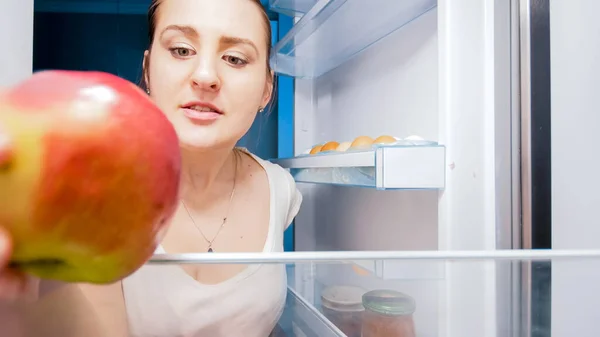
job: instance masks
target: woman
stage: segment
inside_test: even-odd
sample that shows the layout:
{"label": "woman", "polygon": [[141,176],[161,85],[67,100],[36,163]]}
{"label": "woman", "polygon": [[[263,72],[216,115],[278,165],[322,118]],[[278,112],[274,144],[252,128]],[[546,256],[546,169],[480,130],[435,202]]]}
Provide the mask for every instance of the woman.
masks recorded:
{"label": "woman", "polygon": [[[153,0],[149,11],[150,45],[144,56],[144,87],[174,126],[180,139],[183,162],[181,204],[158,251],[170,253],[203,252],[270,252],[283,250],[283,233],[299,210],[302,198],[289,172],[234,146],[273,97],[273,74],[268,64],[271,36],[269,19],[259,0]],[[249,336],[264,337],[269,335],[283,311],[286,291],[286,277],[284,265],[215,265],[145,266],[121,282],[108,286],[62,284],[40,287],[40,298],[33,304],[23,305],[23,326],[43,336]]]}

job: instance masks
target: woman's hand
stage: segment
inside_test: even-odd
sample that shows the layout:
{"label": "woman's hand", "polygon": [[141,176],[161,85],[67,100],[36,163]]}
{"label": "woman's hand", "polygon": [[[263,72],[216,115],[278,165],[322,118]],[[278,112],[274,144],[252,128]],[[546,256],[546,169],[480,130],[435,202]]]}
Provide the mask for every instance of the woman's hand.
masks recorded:
{"label": "woman's hand", "polygon": [[[0,225],[0,301],[19,299],[26,291],[27,277],[23,274],[14,270],[8,266],[12,252],[12,241],[8,232]],[[2,173],[1,170],[5,168],[11,159],[11,143],[7,133],[3,131],[2,125],[0,125],[0,174]]]}
{"label": "woman's hand", "polygon": [[7,132],[3,128],[0,122],[0,170],[5,167],[10,163],[12,154],[12,145],[11,140]]}
{"label": "woman's hand", "polygon": [[12,244],[11,239],[7,231],[0,225],[0,301],[12,301],[20,299],[28,293],[28,277],[24,274],[11,268],[8,264],[12,253]]}
{"label": "woman's hand", "polygon": [[[13,251],[13,243],[9,232],[0,223],[0,302],[23,300],[35,300],[38,295],[39,280],[13,268],[9,265],[10,263]],[[2,123],[0,123],[0,175],[10,169],[10,164],[13,159],[13,146],[11,138],[3,127]]]}

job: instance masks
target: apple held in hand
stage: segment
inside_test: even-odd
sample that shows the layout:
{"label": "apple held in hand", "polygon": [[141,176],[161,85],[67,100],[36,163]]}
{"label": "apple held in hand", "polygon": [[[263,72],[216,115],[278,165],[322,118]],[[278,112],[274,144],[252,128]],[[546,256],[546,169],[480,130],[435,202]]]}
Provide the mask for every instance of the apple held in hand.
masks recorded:
{"label": "apple held in hand", "polygon": [[9,146],[0,146],[0,224],[12,234],[14,251],[12,265],[38,277],[70,282],[111,283],[130,275],[150,258],[160,241],[177,206],[181,161],[177,137],[172,125],[141,89],[120,77],[100,72],[45,71],[37,73],[13,88],[0,94],[0,141]]}

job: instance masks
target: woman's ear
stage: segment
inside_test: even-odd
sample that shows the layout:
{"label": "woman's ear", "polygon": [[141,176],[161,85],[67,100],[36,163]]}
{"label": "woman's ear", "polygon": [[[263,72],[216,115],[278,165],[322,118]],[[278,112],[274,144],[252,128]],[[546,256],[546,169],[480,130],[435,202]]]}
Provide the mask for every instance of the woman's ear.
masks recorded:
{"label": "woman's ear", "polygon": [[146,88],[144,89],[148,90],[149,88],[149,81],[148,70],[149,54],[149,50],[145,50],[142,64],[142,68],[144,83]]}
{"label": "woman's ear", "polygon": [[263,94],[263,98],[261,104],[261,106],[263,109],[270,103],[273,92],[274,84],[274,72],[271,70],[268,78],[265,85],[265,89]]}

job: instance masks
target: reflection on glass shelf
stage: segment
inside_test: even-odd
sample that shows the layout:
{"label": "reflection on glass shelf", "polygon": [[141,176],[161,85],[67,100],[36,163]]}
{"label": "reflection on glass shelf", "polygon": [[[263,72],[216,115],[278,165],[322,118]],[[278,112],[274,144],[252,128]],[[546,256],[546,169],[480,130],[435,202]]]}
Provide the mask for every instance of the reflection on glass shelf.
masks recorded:
{"label": "reflection on glass shelf", "polygon": [[340,329],[316,308],[302,297],[293,288],[288,288],[285,309],[278,323],[279,334],[273,332],[272,337],[297,336],[319,336],[329,337],[346,336]]}
{"label": "reflection on glass shelf", "polygon": [[274,70],[279,73],[300,78],[310,78],[317,77],[336,67],[371,45],[437,6],[437,0],[365,0],[319,0],[293,27],[289,32],[274,48],[271,63]]}
{"label": "reflection on glass shelf", "polygon": [[[402,331],[414,331],[415,318],[420,319],[421,314],[414,318],[416,309],[415,302],[419,300],[419,306],[427,306],[433,311],[436,298],[431,295],[436,293],[438,287],[443,280],[420,279],[384,280],[370,273],[366,273],[358,268],[350,261],[342,261],[335,263],[315,263],[311,264],[295,263],[293,274],[288,276],[288,287],[293,290],[321,315],[336,326],[343,334],[337,336],[360,337],[366,332],[374,333],[382,328],[382,321],[391,313],[397,313],[392,323],[400,330],[387,330],[383,336],[394,336],[393,332],[398,333]],[[426,268],[430,268],[432,263],[439,268],[443,267],[443,261],[422,261]],[[367,312],[374,314],[368,317],[365,310],[366,306],[375,308]],[[399,267],[403,263],[410,263],[416,261],[395,261]],[[437,312],[427,318],[437,320]],[[383,306],[388,306],[386,311],[376,310]],[[364,264],[375,263],[380,261],[368,260]],[[415,337],[414,333],[406,336]]]}
{"label": "reflection on glass shelf", "polygon": [[146,14],[150,3],[150,0],[36,0],[34,4],[34,11],[39,12],[75,13],[119,14]]}
{"label": "reflection on glass shelf", "polygon": [[295,16],[302,15],[308,12],[315,4],[318,0],[269,0],[269,9],[275,12],[290,16]]}
{"label": "reflection on glass shelf", "polygon": [[384,189],[443,189],[445,184],[445,147],[437,144],[428,144],[424,145],[406,145],[376,146],[372,149],[341,152],[332,151],[319,153],[314,155],[302,155],[297,157],[273,159],[271,161],[289,169],[297,182],[326,184]]}
{"label": "reflection on glass shelf", "polygon": [[[501,250],[496,251],[391,251],[343,252],[230,253],[157,255],[148,263],[160,268],[168,268],[165,264],[207,266],[216,267],[220,264],[245,264],[257,272],[259,266],[284,266],[287,271],[287,295],[285,308],[271,337],[311,336],[386,337],[393,336],[494,337],[527,335],[528,328],[542,336],[572,336],[574,326],[578,328],[577,336],[600,336],[600,327],[597,323],[597,304],[600,300],[600,250]],[[365,264],[387,261],[398,275],[405,273],[403,265],[422,266],[428,270],[432,264],[445,271],[443,277],[434,278],[402,277],[383,279],[370,273],[356,272],[355,261],[361,261]],[[511,319],[511,317],[536,317],[533,321],[521,324]],[[257,292],[265,292],[265,288],[258,287]],[[525,314],[520,310],[526,307],[530,308]],[[516,271],[528,275],[524,279]],[[533,297],[536,305],[529,306]]]}

